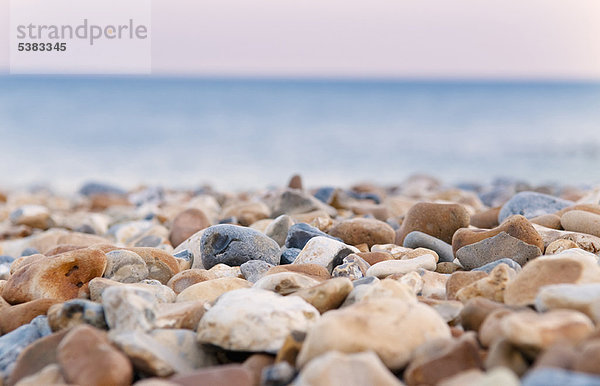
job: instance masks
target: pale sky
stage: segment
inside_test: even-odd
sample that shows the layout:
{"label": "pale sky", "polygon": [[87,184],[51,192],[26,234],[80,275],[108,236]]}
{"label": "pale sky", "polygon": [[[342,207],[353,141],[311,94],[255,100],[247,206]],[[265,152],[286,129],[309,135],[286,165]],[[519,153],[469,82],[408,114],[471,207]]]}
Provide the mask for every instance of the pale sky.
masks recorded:
{"label": "pale sky", "polygon": [[[153,0],[151,33],[152,37],[152,70],[154,74],[165,74],[211,76],[314,76],[428,78],[496,78],[591,79],[600,80],[600,0],[298,0]],[[0,0],[0,71],[7,72],[9,59],[8,38],[8,0]]]}

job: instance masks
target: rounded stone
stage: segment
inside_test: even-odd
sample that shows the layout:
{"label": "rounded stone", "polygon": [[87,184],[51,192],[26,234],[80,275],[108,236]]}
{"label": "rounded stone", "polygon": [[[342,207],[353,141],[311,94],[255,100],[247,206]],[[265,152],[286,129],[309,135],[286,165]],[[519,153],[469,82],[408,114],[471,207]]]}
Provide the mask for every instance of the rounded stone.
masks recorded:
{"label": "rounded stone", "polygon": [[423,232],[439,239],[447,243],[451,243],[454,233],[460,228],[468,227],[470,223],[470,217],[465,207],[459,204],[443,204],[422,202],[416,204],[411,207],[402,223],[401,227],[396,233],[395,244],[399,245],[403,245],[404,239],[410,232],[417,231]]}
{"label": "rounded stone", "polygon": [[167,284],[176,294],[180,293],[184,290],[192,285],[209,280],[217,279],[216,273],[203,269],[189,269],[178,273],[171,278]]}
{"label": "rounded stone", "polygon": [[342,240],[347,244],[352,245],[367,244],[369,248],[376,244],[386,244],[393,243],[395,239],[395,233],[393,228],[385,222],[374,219],[364,218],[356,218],[343,221],[330,229],[329,234]]}
{"label": "rounded stone", "polygon": [[418,270],[420,268],[432,271],[436,270],[436,261],[434,255],[430,254],[426,254],[421,256],[405,260],[390,260],[377,263],[370,267],[367,271],[367,276],[374,276],[381,278],[395,274],[403,273],[407,273]]}
{"label": "rounded stone", "polygon": [[528,219],[547,214],[552,214],[558,211],[573,205],[572,201],[565,200],[552,196],[546,194],[528,191],[524,191],[516,194],[507,202],[503,205],[499,213],[498,218],[499,223],[501,223],[507,218],[513,215],[522,215]]}
{"label": "rounded stone", "polygon": [[270,274],[264,276],[255,283],[254,283],[253,288],[257,288],[272,291],[282,295],[287,295],[302,289],[313,287],[319,284],[320,282],[308,276],[299,273],[289,272],[281,272],[279,273]]}
{"label": "rounded stone", "polygon": [[174,218],[169,235],[169,239],[172,245],[176,247],[197,232],[210,226],[211,224],[208,218],[201,209],[191,208],[180,213]]}
{"label": "rounded stone", "polygon": [[600,237],[600,215],[598,214],[580,210],[572,210],[564,213],[560,219],[560,223],[565,230],[589,234]]}
{"label": "rounded stone", "polygon": [[541,255],[541,250],[536,246],[526,243],[521,240],[511,236],[505,232],[500,232],[499,234],[472,244],[467,245],[459,249],[456,253],[456,257],[464,268],[469,270],[477,268],[504,258],[510,258],[520,265],[524,265],[529,261]]}
{"label": "rounded stone", "polygon": [[210,302],[213,301],[226,292],[242,288],[248,288],[252,286],[252,284],[246,280],[238,278],[227,277],[209,280],[194,284],[186,288],[178,295],[176,300],[177,302],[196,301]]}
{"label": "rounded stone", "polygon": [[125,250],[115,250],[110,252],[106,253],[107,261],[107,265],[103,277],[123,283],[133,283],[138,282],[147,278],[149,273],[148,269],[143,259],[137,254],[133,252]]}
{"label": "rounded stone", "polygon": [[202,261],[205,268],[209,269],[215,265],[221,263],[233,266],[239,266],[249,260],[262,260],[270,264],[279,265],[281,251],[279,245],[272,239],[260,232],[249,228],[226,224],[211,226],[205,230],[201,240],[201,247]]}
{"label": "rounded stone", "polygon": [[57,331],[74,327],[81,324],[87,324],[102,330],[108,330],[105,318],[103,305],[84,299],[74,299],[62,303],[51,306],[48,311],[48,322],[52,331]]}
{"label": "rounded stone", "polygon": [[436,252],[439,257],[439,262],[451,262],[454,260],[454,256],[451,245],[441,240],[420,231],[414,231],[407,234],[402,245],[407,248],[417,248],[421,247],[429,249]]}

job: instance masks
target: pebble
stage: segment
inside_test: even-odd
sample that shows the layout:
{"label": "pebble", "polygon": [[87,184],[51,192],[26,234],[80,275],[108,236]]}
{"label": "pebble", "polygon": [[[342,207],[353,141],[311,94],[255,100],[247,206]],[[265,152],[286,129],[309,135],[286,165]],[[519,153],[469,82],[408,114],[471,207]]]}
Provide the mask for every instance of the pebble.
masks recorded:
{"label": "pebble", "polygon": [[211,222],[202,210],[195,208],[189,208],[178,214],[173,220],[169,235],[169,241],[175,248],[197,232],[210,226]]}
{"label": "pebble", "polygon": [[305,366],[299,376],[292,384],[296,386],[306,385],[321,386],[341,386],[371,384],[385,386],[401,386],[403,385],[385,366],[373,351],[369,351],[347,354],[335,351],[330,351],[309,361]]}
{"label": "pebble", "polygon": [[318,210],[322,210],[330,216],[335,216],[338,212],[332,207],[325,204],[311,195],[299,190],[285,190],[273,200],[271,216],[273,217],[277,217],[283,214],[291,215],[304,214]]}
{"label": "pebble", "polygon": [[555,214],[548,214],[535,217],[530,220],[531,223],[543,226],[547,228],[556,229],[558,230],[562,229],[561,221],[561,217]]}
{"label": "pebble", "polygon": [[133,380],[133,370],[130,362],[124,354],[111,345],[105,332],[86,325],[81,325],[73,328],[61,341],[57,350],[57,358],[66,380],[71,384],[100,385],[130,385]]}
{"label": "pebble", "polygon": [[268,218],[270,215],[270,209],[265,203],[258,201],[254,202],[241,202],[230,205],[223,208],[221,215],[222,218],[226,218],[233,217],[237,219],[239,224],[246,227],[260,220]]}
{"label": "pebble", "polygon": [[322,314],[327,311],[338,308],[344,301],[353,289],[352,282],[347,278],[340,277],[336,278],[330,279],[308,288],[303,289],[293,292],[291,296],[298,296],[313,306]]}
{"label": "pebble", "polygon": [[456,294],[456,298],[460,301],[464,303],[473,298],[477,297],[481,297],[502,303],[504,300],[504,294],[507,287],[510,282],[516,276],[516,272],[506,264],[499,264],[486,277],[478,280],[460,289]]}
{"label": "pebble", "polygon": [[342,263],[334,268],[332,272],[332,277],[346,277],[352,280],[355,280],[364,277],[366,273],[370,267],[370,264],[368,263],[357,254],[350,254],[343,259]]}
{"label": "pebble", "polygon": [[45,315],[50,307],[58,302],[56,299],[37,299],[24,303],[4,308],[0,314],[0,333],[5,334],[11,332],[19,327],[28,323],[36,317],[40,315]]}
{"label": "pebble", "polygon": [[219,366],[207,367],[183,374],[177,374],[169,379],[176,385],[183,386],[207,386],[218,385],[253,386],[253,377],[251,371],[247,369],[242,365],[233,364]]}
{"label": "pebble", "polygon": [[329,279],[331,276],[325,267],[315,264],[291,264],[293,265],[276,266],[271,268],[267,271],[267,275],[275,274],[282,272],[291,272],[300,273],[305,275],[316,280],[320,281]]}
{"label": "pebble", "polygon": [[396,245],[402,245],[406,235],[414,231],[420,231],[439,239],[447,243],[451,243],[453,234],[460,228],[468,227],[470,222],[469,214],[463,205],[457,204],[443,204],[422,202],[412,206],[406,215],[401,227],[396,233]]}
{"label": "pebble", "polygon": [[289,272],[280,272],[266,275],[257,281],[252,287],[254,288],[266,290],[275,292],[281,295],[289,295],[299,290],[313,287],[321,283],[319,281],[301,273]]}
{"label": "pebble", "polygon": [[46,366],[39,371],[29,376],[20,379],[18,383],[15,384],[18,386],[27,386],[50,385],[67,385],[66,381],[63,376],[59,365],[55,364],[51,364]]}
{"label": "pebble", "polygon": [[365,302],[371,300],[375,300],[385,298],[394,298],[409,303],[416,303],[415,291],[409,285],[398,280],[388,279],[374,281],[373,283],[355,286],[347,296],[341,307],[347,307],[360,302]]}
{"label": "pebble", "polygon": [[[366,302],[359,302],[351,306],[326,312],[309,330],[297,360],[297,366],[302,367],[312,360],[330,351],[337,351],[345,353],[353,353],[371,350],[375,352],[386,366],[393,371],[401,369],[411,360],[417,347],[429,339],[444,338],[450,338],[450,330],[445,321],[432,309],[425,305],[392,298],[370,300]],[[398,334],[398,331],[411,331],[411,334]]]}
{"label": "pebble", "polygon": [[566,385],[573,386],[600,386],[600,376],[593,375],[571,371],[563,369],[551,368],[540,368],[527,374],[522,381],[522,386],[562,386]]}
{"label": "pebble", "polygon": [[395,274],[402,274],[417,270],[421,268],[432,271],[436,270],[436,260],[433,254],[426,254],[415,258],[406,260],[390,260],[377,263],[370,267],[367,271],[367,276],[374,276],[381,278]]}
{"label": "pebble", "polygon": [[476,243],[495,236],[503,232],[526,243],[538,247],[542,252],[544,249],[544,241],[541,235],[537,232],[536,227],[529,222],[524,216],[516,215],[509,218],[497,227],[491,230],[459,229],[454,235],[452,242],[452,248],[455,255],[459,249],[468,245]]}
{"label": "pebble", "polygon": [[265,262],[261,260],[250,260],[240,266],[240,270],[245,279],[252,283],[254,283],[264,276],[270,268],[274,267],[274,265]]}
{"label": "pebble", "polygon": [[514,260],[509,258],[502,258],[497,260],[479,267],[472,270],[476,272],[479,271],[489,273],[497,266],[501,264],[505,264],[516,272],[518,273],[522,270],[522,266]]}
{"label": "pebble", "polygon": [[454,256],[451,245],[426,233],[418,231],[413,231],[406,235],[403,244],[404,247],[409,248],[417,248],[422,247],[436,252],[439,257],[439,262],[451,262],[454,260]]}
{"label": "pebble", "polygon": [[264,233],[278,243],[280,247],[284,246],[286,242],[290,228],[294,225],[294,220],[290,216],[283,214],[273,220],[266,228]]}
{"label": "pebble", "polygon": [[89,283],[90,291],[90,299],[95,302],[102,302],[102,296],[105,290],[110,287],[125,287],[133,289],[140,289],[143,291],[149,291],[154,295],[154,300],[158,303],[167,303],[175,301],[176,295],[172,289],[162,284],[156,280],[144,280],[138,283],[128,284],[121,283],[103,278],[95,278]]}
{"label": "pebble", "polygon": [[546,255],[556,254],[561,252],[567,249],[578,248],[578,245],[574,242],[570,240],[564,239],[559,239],[554,241],[547,245],[545,252]]}
{"label": "pebble", "polygon": [[243,278],[240,266],[231,266],[224,264],[220,263],[216,265],[207,270],[216,276],[216,278],[223,278],[227,277],[234,278]]}
{"label": "pebble", "polygon": [[558,211],[573,205],[573,202],[552,196],[546,194],[528,191],[524,191],[516,194],[502,206],[498,216],[499,223],[501,223],[507,218],[513,215],[522,215],[529,219],[547,214],[552,214]]}
{"label": "pebble", "polygon": [[263,369],[261,376],[261,386],[283,386],[290,385],[294,378],[296,374],[294,367],[287,362],[283,361],[274,364]]}
{"label": "pebble", "polygon": [[161,303],[157,304],[157,308],[155,324],[156,328],[169,328],[194,330],[196,329],[201,318],[207,309],[205,307],[206,303],[202,301],[189,301],[191,302],[169,303]]}
{"label": "pebble", "polygon": [[458,271],[453,273],[452,273],[446,282],[446,291],[447,299],[452,300],[456,299],[456,295],[458,291],[483,278],[487,278],[487,273],[479,271]]}
{"label": "pebble", "polygon": [[280,264],[291,264],[295,261],[301,250],[302,249],[294,248],[287,248],[282,251],[281,257]]}
{"label": "pebble", "polygon": [[394,242],[395,238],[395,232],[393,228],[386,223],[375,219],[363,218],[355,218],[353,219],[345,220],[332,227],[329,232],[330,235],[340,239],[347,244],[352,245],[367,244],[369,248],[376,244],[389,244]]}
{"label": "pebble", "polygon": [[126,249],[137,254],[143,259],[148,269],[148,279],[156,280],[165,285],[171,278],[171,277],[180,272],[179,263],[175,257],[169,253],[158,248],[144,247],[135,247]]}
{"label": "pebble", "polygon": [[564,213],[560,219],[560,224],[564,230],[578,232],[592,235],[600,237],[600,214],[597,214],[586,211],[578,210],[572,210]]}
{"label": "pebble", "polygon": [[104,310],[106,322],[112,332],[142,331],[149,331],[153,329],[155,325],[156,315],[157,311],[154,294],[149,290],[142,288],[136,288],[128,286],[113,286],[106,288],[102,295],[102,303]]}
{"label": "pebble", "polygon": [[18,328],[0,337],[0,375],[4,374],[9,375],[14,367],[20,353],[29,345],[38,339],[51,333],[45,316],[38,316],[29,323]]}
{"label": "pebble", "polygon": [[303,249],[306,245],[310,239],[319,236],[331,238],[338,241],[343,241],[340,239],[332,236],[328,234],[323,232],[319,229],[308,224],[304,223],[298,223],[290,226],[286,237],[285,244],[285,248],[290,248]]}
{"label": "pebble", "polygon": [[[217,301],[203,316],[198,326],[197,334],[199,343],[208,343],[219,346],[227,350],[276,353],[281,347],[287,335],[292,331],[305,331],[317,321],[320,315],[318,310],[301,298],[296,296],[290,296],[284,297],[273,292],[256,288],[233,290],[224,294]],[[230,310],[237,310],[233,314]]]}
{"label": "pebble", "polygon": [[360,252],[357,248],[347,245],[342,242],[327,237],[317,236],[310,239],[291,265],[302,264],[316,264],[325,267],[330,274],[335,267],[341,264],[344,257],[348,256],[350,254]]}
{"label": "pebble", "polygon": [[499,225],[498,219],[498,215],[501,208],[499,207],[495,207],[470,215],[470,225],[479,228],[487,229],[491,229]]}
{"label": "pebble", "polygon": [[74,299],[61,303],[52,305],[48,310],[47,315],[49,325],[53,332],[74,327],[81,324],[87,324],[99,329],[104,330],[108,329],[105,318],[103,305],[84,299]]}
{"label": "pebble", "polygon": [[125,250],[113,250],[113,251],[106,253],[107,263],[103,276],[104,277],[116,281],[124,283],[135,283],[145,279],[148,277],[149,271],[144,260],[137,254],[133,252]]}
{"label": "pebble", "polygon": [[51,217],[50,212],[46,207],[39,205],[23,205],[10,214],[10,221],[15,225],[25,225],[34,228],[45,230],[53,226],[54,222]]}
{"label": "pebble", "polygon": [[598,264],[596,256],[578,249],[569,249],[558,254],[539,257],[529,262],[508,286],[505,291],[504,300],[506,304],[513,305],[533,305],[537,296],[538,292],[543,286],[563,283],[568,284],[591,283],[600,283],[600,267]]}
{"label": "pebble", "polygon": [[280,246],[272,239],[260,232],[252,229],[233,225],[223,224],[209,227],[205,230],[201,240],[201,255],[203,265],[207,270],[215,265],[221,263],[233,266],[238,266],[250,260],[261,260],[274,265],[278,265],[280,260]]}
{"label": "pebble", "polygon": [[87,297],[89,292],[88,285],[89,281],[96,277],[102,276],[107,263],[106,255],[102,251],[93,249],[80,249],[49,258],[43,258],[24,266],[20,268],[10,276],[2,291],[2,297],[10,303],[20,303],[38,299],[48,299],[67,300],[78,297]]}
{"label": "pebble", "polygon": [[242,288],[248,288],[252,286],[252,284],[246,280],[238,278],[226,277],[222,277],[197,283],[190,286],[177,295],[176,302],[198,301],[207,302],[211,302],[213,301],[223,294],[229,291]]}
{"label": "pebble", "polygon": [[512,236],[505,232],[501,232],[494,236],[472,244],[467,245],[459,249],[456,253],[456,257],[464,268],[469,270],[481,267],[487,264],[492,263],[504,258],[509,258],[521,266],[542,254],[541,250],[536,246],[524,242]]}
{"label": "pebble", "polygon": [[181,293],[184,290],[194,284],[210,280],[216,279],[217,275],[213,272],[203,269],[192,269],[194,268],[182,271],[175,275],[168,281],[167,285],[177,294]]}
{"label": "pebble", "polygon": [[600,323],[600,283],[592,284],[561,284],[549,285],[541,287],[535,299],[535,307],[538,311],[543,312],[555,309],[569,309],[579,311],[585,314],[589,317],[596,323]]}

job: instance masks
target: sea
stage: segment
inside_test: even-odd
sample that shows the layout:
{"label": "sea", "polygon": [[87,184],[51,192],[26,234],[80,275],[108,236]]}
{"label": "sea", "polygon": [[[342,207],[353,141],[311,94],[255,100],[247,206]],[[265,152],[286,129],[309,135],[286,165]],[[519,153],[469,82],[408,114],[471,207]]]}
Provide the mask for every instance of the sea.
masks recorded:
{"label": "sea", "polygon": [[547,183],[581,185],[600,184],[600,83],[574,82],[534,82],[331,79],[242,79],[238,78],[7,76],[0,77],[0,189],[43,185],[60,191],[73,191],[89,180],[131,188],[140,184],[192,188],[208,184],[218,189],[256,189],[285,184],[292,174],[301,173],[305,186],[348,186],[362,181],[394,186],[413,174],[430,174],[447,183],[488,183],[501,176],[537,184]]}

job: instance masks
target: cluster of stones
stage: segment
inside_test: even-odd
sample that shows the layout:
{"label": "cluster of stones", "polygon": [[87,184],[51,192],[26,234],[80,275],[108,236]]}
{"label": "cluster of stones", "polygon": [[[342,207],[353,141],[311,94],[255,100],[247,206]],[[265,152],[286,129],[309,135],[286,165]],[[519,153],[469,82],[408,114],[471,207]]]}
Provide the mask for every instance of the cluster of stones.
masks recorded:
{"label": "cluster of stones", "polygon": [[240,193],[220,193],[207,188],[193,191],[141,188],[128,192],[98,184],[85,185],[76,197],[62,197],[45,190],[0,193],[0,385],[342,385],[600,385],[600,190],[545,186],[537,188],[503,180],[489,186],[448,187],[429,177],[414,177],[391,189],[365,184],[345,190],[333,188],[303,189],[301,178],[294,176],[286,188]]}

